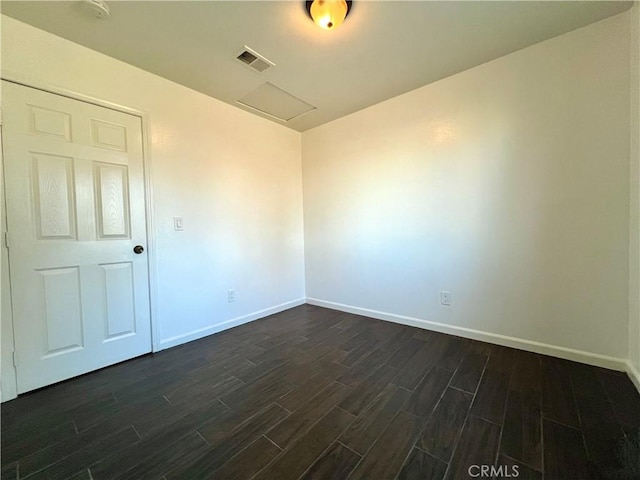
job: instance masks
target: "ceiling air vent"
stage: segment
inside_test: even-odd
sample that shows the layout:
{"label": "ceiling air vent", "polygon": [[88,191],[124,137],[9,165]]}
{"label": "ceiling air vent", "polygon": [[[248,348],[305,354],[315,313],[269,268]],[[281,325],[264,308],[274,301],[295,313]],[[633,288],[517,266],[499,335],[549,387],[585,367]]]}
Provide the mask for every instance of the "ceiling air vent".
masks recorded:
{"label": "ceiling air vent", "polygon": [[261,73],[271,67],[275,66],[275,63],[272,62],[248,47],[244,45],[244,50],[236,57],[239,61],[248,66],[254,70]]}

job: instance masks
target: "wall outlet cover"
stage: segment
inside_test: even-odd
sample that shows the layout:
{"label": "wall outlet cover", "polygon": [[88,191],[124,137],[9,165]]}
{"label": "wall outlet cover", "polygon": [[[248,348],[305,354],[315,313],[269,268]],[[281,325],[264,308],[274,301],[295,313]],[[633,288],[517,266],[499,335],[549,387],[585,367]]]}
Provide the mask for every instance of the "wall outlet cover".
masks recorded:
{"label": "wall outlet cover", "polygon": [[440,301],[442,305],[446,306],[450,306],[451,304],[451,292],[445,291],[441,291],[440,294]]}

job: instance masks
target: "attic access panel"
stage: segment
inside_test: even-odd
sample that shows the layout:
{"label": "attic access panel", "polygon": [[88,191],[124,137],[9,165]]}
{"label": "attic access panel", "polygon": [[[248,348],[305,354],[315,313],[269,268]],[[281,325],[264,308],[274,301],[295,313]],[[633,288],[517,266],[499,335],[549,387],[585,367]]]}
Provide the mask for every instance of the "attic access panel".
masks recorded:
{"label": "attic access panel", "polygon": [[315,109],[316,107],[294,96],[270,83],[266,82],[244,96],[237,100],[237,103],[280,120],[286,122],[303,114]]}

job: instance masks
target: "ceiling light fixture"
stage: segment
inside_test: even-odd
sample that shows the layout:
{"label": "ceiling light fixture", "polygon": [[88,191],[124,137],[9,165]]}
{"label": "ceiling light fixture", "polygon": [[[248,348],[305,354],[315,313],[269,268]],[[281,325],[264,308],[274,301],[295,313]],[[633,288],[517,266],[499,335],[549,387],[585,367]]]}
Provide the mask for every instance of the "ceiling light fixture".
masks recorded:
{"label": "ceiling light fixture", "polygon": [[110,16],[110,8],[104,0],[84,0],[83,3],[88,10],[98,19],[102,19],[106,18]]}
{"label": "ceiling light fixture", "polygon": [[314,0],[312,1],[306,1],[306,8],[309,15],[318,26],[326,30],[332,30],[340,26],[351,10],[352,1],[340,0]]}

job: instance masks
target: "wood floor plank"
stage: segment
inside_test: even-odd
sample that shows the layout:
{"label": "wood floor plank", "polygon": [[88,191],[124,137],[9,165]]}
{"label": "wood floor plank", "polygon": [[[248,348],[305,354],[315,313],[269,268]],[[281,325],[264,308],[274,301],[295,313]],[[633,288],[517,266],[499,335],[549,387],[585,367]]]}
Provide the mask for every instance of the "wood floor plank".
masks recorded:
{"label": "wood floor plank", "polygon": [[530,352],[516,351],[513,374],[510,383],[509,389],[530,394],[534,396],[540,396],[542,387],[542,377],[541,356]]}
{"label": "wood floor plank", "polygon": [[[323,327],[325,328],[320,327],[316,328],[312,335],[307,334],[308,340],[299,344],[301,349],[306,350],[314,349],[316,347],[323,347],[323,344],[332,343],[332,347],[335,347],[348,341],[351,335],[356,335],[362,328],[350,328],[341,331],[341,335],[336,336],[334,332],[331,329],[332,324],[328,324]],[[333,323],[336,320],[332,320]]]}
{"label": "wood floor plank", "polygon": [[263,436],[261,436],[239,453],[228,461],[219,469],[211,474],[210,479],[229,480],[244,480],[249,479],[269,464],[275,457],[281,453],[281,449],[268,440]]}
{"label": "wood floor plank", "polygon": [[514,370],[510,382],[500,449],[502,454],[524,463],[538,471],[542,471],[542,439],[541,406],[542,374],[540,357],[535,354],[518,351],[516,355]]}
{"label": "wood floor plank", "polygon": [[484,373],[476,394],[471,411],[472,414],[476,416],[500,425],[502,425],[508,391],[508,387],[510,374],[505,372],[487,368]]}
{"label": "wood floor plank", "polygon": [[169,479],[204,478],[219,468],[224,464],[288,415],[288,413],[279,406],[273,404],[240,425],[224,436],[210,435],[207,428],[199,429],[202,436],[213,446],[182,469],[175,470],[165,476]]}
{"label": "wood floor plank", "polygon": [[[113,432],[105,432],[102,429],[98,430],[93,430],[79,434],[69,435],[43,449],[36,450],[25,456],[19,460],[20,466],[21,476],[25,477],[43,469],[52,464],[72,455],[88,445],[93,445],[102,441],[104,437]],[[130,430],[129,425],[116,431]]]}
{"label": "wood floor plank", "polygon": [[17,462],[10,463],[5,461],[3,457],[2,466],[0,473],[0,478],[3,480],[18,480],[18,466]]}
{"label": "wood floor plank", "polygon": [[[389,361],[398,351],[404,348],[411,339],[413,339],[413,334],[416,329],[414,328],[396,328],[401,326],[400,325],[394,324],[388,324],[395,328],[378,338],[383,344],[382,350],[386,352],[387,356],[384,360],[385,363]],[[432,341],[425,338],[420,340],[425,342]],[[432,335],[429,336],[431,339]]]}
{"label": "wood floor plank", "polygon": [[257,412],[286,394],[292,390],[294,386],[288,382],[282,380],[267,378],[266,375],[263,379],[242,387],[228,394],[221,396],[220,399],[223,403],[233,409],[244,412],[248,415]]}
{"label": "wood floor plank", "polygon": [[599,369],[598,376],[602,382],[613,405],[616,416],[623,427],[624,431],[630,431],[640,429],[640,394],[634,387],[624,372],[616,372]]}
{"label": "wood floor plank", "polygon": [[[640,429],[637,429],[626,432],[626,436],[627,440],[626,445],[621,445],[619,450],[616,451],[616,455],[623,459],[624,466],[617,473],[619,478],[623,478],[636,479],[640,478]],[[613,474],[612,477],[616,478]]]}
{"label": "wood floor plank", "polygon": [[[254,412],[253,409],[249,410],[235,410],[231,409],[218,418],[206,423],[198,428],[198,430],[208,442],[214,445],[222,441],[230,435],[235,430],[262,411]],[[275,405],[279,415],[281,414],[278,409],[282,410],[283,419],[288,413],[276,404],[270,404],[264,409],[271,409]]]}
{"label": "wood floor plank", "polygon": [[298,335],[287,341],[270,349],[263,349],[262,351],[244,356],[254,364],[261,364],[265,362],[272,362],[290,360],[299,350],[298,344],[308,340],[308,338],[303,336]]}
{"label": "wood floor plank", "polygon": [[[371,325],[365,320],[357,320],[340,331],[338,335],[331,331],[327,332],[327,337],[325,337],[325,341],[333,346],[334,348],[338,348],[343,351],[349,351],[351,347],[359,342],[359,337],[365,336],[367,328]],[[326,332],[326,325],[323,321],[319,331]]]}
{"label": "wood floor plank", "polygon": [[410,338],[410,332],[413,328],[406,329],[401,325],[376,319],[374,322],[369,321],[365,322],[366,328],[370,333],[374,339],[381,341],[385,344],[386,347],[391,346],[399,346],[405,344],[405,341]]}
{"label": "wood floor plank", "polygon": [[284,365],[285,361],[282,359],[277,357],[275,358],[269,359],[257,364],[246,370],[235,375],[240,380],[247,384],[251,383],[263,376]]}
{"label": "wood floor plank", "polygon": [[[200,408],[190,411],[180,410],[184,415],[173,419],[171,424],[158,425],[139,441],[130,449],[106,454],[97,464],[90,467],[95,480],[116,477],[120,473],[136,467],[135,471],[140,472],[153,468],[158,462],[158,452],[167,451],[180,451],[180,446],[175,443],[182,443],[182,439],[195,432],[196,428],[211,422],[225,414],[229,410],[219,402],[205,404]],[[196,446],[200,443],[195,440]],[[158,473],[163,474],[166,470]]]}
{"label": "wood floor plank", "polygon": [[540,398],[530,393],[523,393],[513,390],[509,394],[506,408],[501,445],[501,453],[526,464],[537,470],[542,471],[542,432]]}
{"label": "wood floor plank", "polygon": [[253,480],[296,480],[306,471],[309,466],[314,463],[326,448],[330,446],[355,418],[353,415],[339,408],[335,407],[317,423],[313,426],[309,432],[290,448],[257,475]]}
{"label": "wood floor plank", "polygon": [[310,399],[332,383],[340,376],[346,372],[348,368],[342,365],[332,362],[327,365],[323,370],[316,374],[309,377],[307,381],[294,389],[278,400],[278,403],[287,409],[293,412],[302,406]]}
{"label": "wood floor plank", "polygon": [[451,383],[451,386],[468,392],[474,394],[482,375],[486,363],[488,359],[488,355],[477,353],[470,348],[456,371]]}
{"label": "wood floor plank", "polygon": [[105,437],[99,437],[89,444],[78,447],[69,455],[57,460],[49,466],[36,471],[36,464],[29,462],[19,462],[19,468],[21,478],[29,477],[32,480],[66,480],[82,470],[87,468],[102,457],[105,451],[117,452],[129,448],[139,440],[138,435],[131,426],[113,435]]}
{"label": "wood floor plank", "polygon": [[76,430],[72,422],[67,422],[52,428],[45,428],[37,434],[12,439],[11,441],[3,439],[1,449],[2,461],[2,465],[14,462],[34,452],[50,446],[61,441],[62,439],[76,436]]}
{"label": "wood floor plank", "polygon": [[409,341],[403,344],[403,348],[400,349],[388,360],[387,365],[393,368],[400,369],[404,367],[411,359],[417,352],[425,347],[425,342],[422,340],[411,338]]}
{"label": "wood floor plank", "polygon": [[167,388],[167,382],[174,382],[179,384],[184,383],[185,385],[191,380],[184,375],[183,371],[175,371],[171,372],[160,372],[137,382],[134,384],[114,390],[113,394],[118,401],[122,401],[126,399],[135,398],[150,398],[163,395]]}
{"label": "wood floor plank", "polygon": [[155,451],[150,451],[151,455],[146,457],[143,461],[136,462],[132,468],[128,469],[123,465],[117,466],[113,471],[115,475],[107,473],[106,469],[91,468],[93,480],[105,479],[116,480],[158,478],[172,470],[181,466],[190,464],[206,451],[209,446],[200,435],[194,432],[181,438],[168,436],[164,440],[164,444],[171,443],[165,448],[160,448]]}
{"label": "wood floor plank", "polygon": [[326,370],[327,366],[339,359],[343,353],[335,348],[331,345],[322,345],[318,350],[317,356],[310,358],[304,358],[309,356],[309,352],[300,351],[300,355],[292,361],[295,365],[281,376],[282,379],[296,386],[301,385],[307,381],[309,377]]}
{"label": "wood floor plank", "polygon": [[136,420],[141,421],[146,418],[154,418],[165,414],[170,408],[170,403],[162,396],[159,395],[152,397],[129,398],[126,402],[117,402],[106,406],[98,405],[89,411],[86,409],[83,411],[74,412],[73,420],[79,433],[83,432],[97,426],[102,425],[109,421],[114,424],[117,418],[120,420],[120,426],[124,427],[131,424]]}
{"label": "wood floor plank", "polygon": [[340,407],[356,416],[360,414],[387,385],[397,374],[397,370],[388,366],[383,365],[378,369],[373,371],[369,377],[352,390],[346,398],[340,403]]}
{"label": "wood floor plank", "polygon": [[460,337],[446,336],[446,345],[441,355],[435,365],[439,367],[455,371],[459,366],[467,352],[470,344],[469,340]]}
{"label": "wood floor plank", "polygon": [[233,352],[226,355],[218,354],[214,356],[216,358],[209,358],[209,364],[194,370],[188,372],[188,377],[195,382],[204,381],[206,382],[217,381],[222,378],[235,375],[255,365],[244,357],[251,355],[257,349],[262,350],[252,345],[248,345],[240,348]]}
{"label": "wood floor plank", "polygon": [[[178,361],[173,361],[153,364],[151,367],[143,371],[148,378],[152,378],[172,376],[176,375],[180,377],[183,376],[184,372],[191,371],[207,365],[209,364],[209,359],[204,355],[200,355],[195,352],[189,351],[184,356],[178,359]],[[134,386],[140,382],[135,382]],[[117,395],[119,399],[121,397]]]}
{"label": "wood floor plank", "polygon": [[475,417],[469,417],[465,425],[457,446],[454,453],[447,472],[446,478],[452,480],[470,477],[469,468],[476,465],[493,465],[495,460],[499,441],[500,427],[496,425]]}
{"label": "wood floor plank", "polygon": [[[543,474],[539,471],[531,468],[524,464],[504,455],[499,455],[496,465],[499,468],[503,468],[499,471],[501,472],[501,477],[508,478],[516,478],[519,480],[543,480]],[[511,477],[507,477],[508,474]]]}
{"label": "wood floor plank", "polygon": [[430,341],[434,339],[435,337],[439,335],[439,332],[429,331],[431,330],[426,330],[418,328],[415,328],[410,331],[412,339],[413,338],[420,339],[426,341]]}
{"label": "wood floor plank", "polygon": [[234,376],[224,376],[213,380],[195,382],[190,386],[186,388],[174,388],[170,389],[163,395],[170,404],[174,406],[181,406],[194,403],[199,404],[207,402],[213,402],[220,396],[231,393],[246,384]]}
{"label": "wood floor plank", "polygon": [[[303,378],[305,380],[311,375],[316,373],[322,370],[322,366],[328,365],[332,362],[340,363],[344,357],[345,353],[334,339],[330,338],[324,343],[310,349],[306,349],[296,346],[297,353],[292,356],[292,361],[296,366],[307,368],[307,376]],[[318,368],[313,368],[316,364]]]}
{"label": "wood floor plank", "polygon": [[579,423],[578,414],[570,378],[567,366],[568,362],[564,360],[544,356],[541,361],[542,363],[542,412],[544,417],[570,427],[579,428]]}
{"label": "wood floor plank", "polygon": [[82,469],[77,473],[69,478],[68,480],[93,480],[90,472],[89,469]]}
{"label": "wood floor plank", "polygon": [[584,396],[595,397],[602,399],[606,399],[607,395],[603,385],[598,377],[596,368],[592,366],[578,363],[576,362],[568,362],[567,367],[573,388],[575,394]]}
{"label": "wood floor plank", "polygon": [[335,480],[346,480],[362,457],[338,442],[334,442],[316,461],[311,467],[299,480],[324,480],[328,479]]}
{"label": "wood floor plank", "polygon": [[589,478],[589,470],[587,456],[582,439],[582,435],[579,430],[544,419],[543,424],[544,458],[544,466],[545,480],[562,480],[572,478]]}
{"label": "wood floor plank", "polygon": [[452,371],[437,367],[431,369],[424,377],[413,392],[405,408],[407,412],[426,419],[430,417],[435,407],[450,381],[453,374]]}
{"label": "wood floor plank", "polygon": [[507,374],[510,375],[514,369],[516,356],[517,356],[517,350],[498,345],[492,345],[491,352],[487,364],[486,369]]}
{"label": "wood floor plank", "polygon": [[414,447],[401,470],[398,476],[398,480],[441,480],[445,474],[447,467],[446,463]]}
{"label": "wood floor plank", "polygon": [[448,463],[451,457],[458,439],[461,433],[473,399],[472,395],[456,389],[448,388],[442,397],[432,416],[429,420],[416,444],[422,450]]}
{"label": "wood floor plank", "polygon": [[[22,436],[34,432],[38,433],[44,428],[50,428],[71,421],[71,412],[84,405],[100,402],[106,404],[117,402],[112,393],[113,388],[106,379],[91,381],[92,375],[86,375],[81,377],[20,396],[19,398],[2,404],[1,415],[4,432],[3,440],[10,440],[13,433],[18,433]],[[56,412],[56,416],[49,416],[52,412]],[[20,426],[19,430],[11,428]],[[89,385],[85,390],[83,385]]]}
{"label": "wood floor plank", "polygon": [[194,402],[186,404],[171,405],[167,408],[160,410],[149,411],[135,417],[129,411],[124,415],[106,421],[93,428],[105,428],[104,425],[108,428],[114,428],[113,425],[118,426],[122,424],[124,420],[129,420],[136,430],[143,438],[173,426],[177,422],[190,418],[190,414],[198,415],[198,412],[204,408],[213,408],[217,410],[221,404],[216,398],[210,401],[201,403]]}
{"label": "wood floor plank", "polygon": [[371,355],[364,358],[355,363],[345,374],[340,376],[337,380],[341,383],[353,388],[356,387],[370,376],[373,370],[379,369],[390,357],[393,353],[381,347],[375,350]]}
{"label": "wood floor plank", "polygon": [[348,447],[362,456],[386,428],[398,412],[405,405],[411,393],[390,383],[369,405],[365,410],[363,410],[341,437],[340,441]]}
{"label": "wood floor plank", "polygon": [[381,435],[368,452],[349,478],[351,480],[369,480],[374,478],[378,480],[393,480],[398,474],[407,456],[411,450],[424,422],[422,418],[410,414],[404,411],[400,411]]}
{"label": "wood floor plank", "polygon": [[586,446],[588,458],[605,470],[613,471],[621,468],[623,459],[618,456],[616,451],[625,441],[624,431],[618,422],[612,406],[607,397],[577,395],[576,399],[580,416],[582,430]]}
{"label": "wood floor plank", "polygon": [[308,401],[305,405],[288,416],[288,417],[266,432],[266,437],[277,445],[282,449],[286,449],[300,438],[321,418],[352,391],[347,387],[341,384],[334,382]]}
{"label": "wood floor plank", "polygon": [[[341,360],[341,364],[345,366],[350,367],[356,363],[368,357],[377,348],[382,347],[376,342],[366,338],[360,338],[360,341],[356,343],[354,347],[349,349]],[[359,335],[353,338],[355,339],[359,339]]]}
{"label": "wood floor plank", "polygon": [[[63,425],[73,421],[73,417],[77,409],[83,410],[87,408],[106,408],[117,402],[108,388],[102,385],[96,388],[101,393],[97,394],[93,391],[88,393],[85,401],[78,400],[73,394],[68,405],[48,395],[37,395],[46,391],[46,389],[27,396],[27,403],[34,406],[34,410],[22,413],[6,414],[4,403],[2,409],[2,441],[5,446],[9,443],[39,436],[46,430],[58,428],[63,428]],[[50,410],[33,403],[33,398],[41,398],[45,405],[50,401]],[[62,396],[68,394],[67,390],[58,390]],[[8,404],[23,400],[20,398]],[[21,409],[13,408],[19,412]]]}
{"label": "wood floor plank", "polygon": [[271,349],[277,346],[284,344],[298,344],[306,342],[310,339],[306,338],[301,338],[303,337],[295,332],[288,331],[281,334],[273,336],[262,341],[256,343],[257,346],[267,349]]}
{"label": "wood floor plank", "polygon": [[447,346],[446,337],[437,337],[432,341],[424,344],[421,348],[417,350],[408,362],[401,368],[399,373],[394,380],[395,384],[403,388],[410,390],[414,390],[424,376],[440,358],[443,354]]}
{"label": "wood floor plank", "polygon": [[495,345],[488,343],[480,341],[475,340],[471,340],[469,346],[469,351],[483,355],[488,357],[494,349]]}

